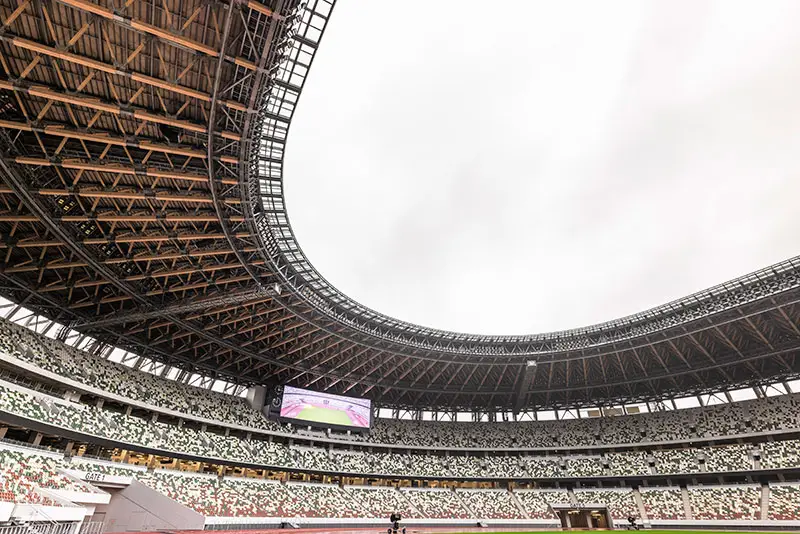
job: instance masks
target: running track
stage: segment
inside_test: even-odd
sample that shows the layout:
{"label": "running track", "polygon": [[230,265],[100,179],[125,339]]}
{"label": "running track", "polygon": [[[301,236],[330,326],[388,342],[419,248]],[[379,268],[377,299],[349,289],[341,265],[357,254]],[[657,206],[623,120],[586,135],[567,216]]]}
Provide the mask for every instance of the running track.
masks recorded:
{"label": "running track", "polygon": [[[222,534],[350,534],[386,534],[389,522],[382,528],[378,527],[364,528],[349,528],[327,529],[322,528],[290,529],[230,530],[211,531],[205,530],[171,530],[167,529],[150,532],[140,532],[136,534],[208,534],[213,531]],[[490,527],[486,528],[461,526],[441,527],[407,527],[407,534],[436,534],[470,532],[531,532],[535,531],[554,532],[554,529],[539,529],[521,526],[513,527]],[[129,533],[105,533],[109,534],[131,534]]]}

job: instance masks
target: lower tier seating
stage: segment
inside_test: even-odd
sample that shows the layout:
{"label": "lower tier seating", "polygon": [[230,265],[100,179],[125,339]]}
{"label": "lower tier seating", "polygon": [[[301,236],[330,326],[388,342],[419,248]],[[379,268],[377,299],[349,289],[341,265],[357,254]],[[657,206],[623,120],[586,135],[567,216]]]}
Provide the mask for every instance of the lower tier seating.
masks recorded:
{"label": "lower tier seating", "polygon": [[463,501],[466,507],[470,512],[472,517],[483,519],[520,519],[524,518],[519,508],[512,498],[511,494],[505,490],[458,490],[457,494]]}
{"label": "lower tier seating", "polygon": [[472,516],[467,512],[462,501],[452,489],[421,489],[419,490],[409,489],[407,490],[401,490],[403,494],[422,517],[433,518],[455,518],[464,519]]}
{"label": "lower tier seating", "polygon": [[404,517],[414,517],[416,514],[408,500],[397,490],[391,487],[381,487],[369,488],[352,486],[345,489],[346,491],[353,500],[361,505],[367,515],[365,517],[387,518],[393,513],[398,512]]}
{"label": "lower tier seating", "polygon": [[800,441],[794,440],[786,441],[766,442],[761,444],[761,468],[766,469],[792,468],[800,465]]}
{"label": "lower tier seating", "polygon": [[62,490],[80,493],[93,493],[97,491],[91,486],[73,478],[58,469],[64,467],[60,461],[49,456],[34,454],[12,449],[0,449],[0,490],[3,494],[3,500],[10,502],[38,504],[53,506],[61,506],[59,499],[52,495],[48,495],[48,490]]}
{"label": "lower tier seating", "polygon": [[751,520],[759,519],[760,509],[761,491],[760,486],[737,486],[705,487],[697,486],[688,488],[689,500],[693,519],[722,520],[720,519]]}
{"label": "lower tier seating", "polygon": [[[575,503],[606,506],[615,522],[624,522],[629,515],[641,517],[634,491],[640,494],[646,518],[652,521],[686,519],[684,500],[686,494],[692,520],[757,520],[761,514],[762,486],[756,485],[665,487],[615,488],[537,489],[508,491],[504,489],[443,489],[345,486],[305,483],[286,483],[260,478],[235,477],[160,469],[154,471],[126,465],[81,458],[66,458],[0,443],[0,501],[56,505],[61,501],[48,496],[48,492],[62,490],[82,492],[97,491],[89,484],[69,476],[69,470],[84,471],[133,477],[161,493],[209,517],[264,518],[384,518],[393,512],[400,512],[406,518],[479,519],[545,519],[557,521],[551,506]],[[764,495],[769,496],[767,519],[783,521],[800,521],[800,483],[773,483]]]}
{"label": "lower tier seating", "polygon": [[573,492],[578,503],[587,504],[598,504],[606,506],[611,517],[615,520],[625,520],[630,516],[639,517],[639,511],[631,489],[627,488],[623,489],[577,489]]}
{"label": "lower tier seating", "polygon": [[138,477],[142,482],[173,499],[183,503],[206,516],[217,517],[254,517],[264,515],[254,503],[235,491],[227,484],[214,475],[199,476],[195,475],[188,476],[178,473],[171,473],[167,471],[158,471]]}
{"label": "lower tier seating", "polygon": [[289,496],[286,508],[289,513],[286,517],[336,517],[349,518],[369,516],[369,511],[352,499],[342,488],[333,485],[311,484],[287,484],[286,488]]}
{"label": "lower tier seating", "polygon": [[297,516],[296,509],[290,505],[290,497],[286,485],[282,484],[277,481],[236,477],[226,477],[220,482],[241,497],[247,505],[252,504],[256,506],[252,517],[288,517]]}
{"label": "lower tier seating", "polygon": [[682,492],[679,488],[639,488],[640,493],[647,518],[651,520],[672,520],[685,519],[685,510]]}
{"label": "lower tier seating", "polygon": [[768,513],[768,519],[775,520],[797,520],[800,509],[800,483],[795,483],[791,484],[770,484],[770,495]]}
{"label": "lower tier seating", "polygon": [[551,519],[555,520],[557,517],[550,505],[557,504],[569,504],[570,500],[567,490],[515,490],[514,495],[521,504],[531,519]]}

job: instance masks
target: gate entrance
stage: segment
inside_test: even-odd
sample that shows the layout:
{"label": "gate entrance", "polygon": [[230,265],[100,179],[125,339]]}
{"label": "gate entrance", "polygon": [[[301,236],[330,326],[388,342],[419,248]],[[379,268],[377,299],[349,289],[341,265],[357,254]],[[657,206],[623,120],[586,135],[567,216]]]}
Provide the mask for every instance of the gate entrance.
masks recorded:
{"label": "gate entrance", "polygon": [[563,529],[611,529],[613,526],[610,516],[606,507],[602,506],[593,506],[589,507],[565,507],[553,508],[558,515]]}

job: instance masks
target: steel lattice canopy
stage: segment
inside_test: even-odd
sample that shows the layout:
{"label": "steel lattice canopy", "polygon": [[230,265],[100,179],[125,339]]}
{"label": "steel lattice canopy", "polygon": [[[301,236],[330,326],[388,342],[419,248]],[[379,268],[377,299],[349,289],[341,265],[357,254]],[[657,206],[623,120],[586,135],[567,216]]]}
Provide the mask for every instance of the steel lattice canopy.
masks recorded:
{"label": "steel lattice canopy", "polygon": [[307,261],[291,230],[283,197],[283,153],[293,113],[334,4],[333,0],[235,0],[208,2],[197,0],[0,0],[3,25],[0,34],[0,144],[3,152],[0,221],[3,295],[104,342],[174,365],[244,384],[276,381],[333,392],[368,396],[384,405],[445,408],[510,409],[604,404],[705,392],[733,384],[752,385],[798,376],[800,343],[800,259],[794,259],[648,312],[588,328],[532,336],[477,336],[433,330],[396,320],[364,307],[338,292]]}

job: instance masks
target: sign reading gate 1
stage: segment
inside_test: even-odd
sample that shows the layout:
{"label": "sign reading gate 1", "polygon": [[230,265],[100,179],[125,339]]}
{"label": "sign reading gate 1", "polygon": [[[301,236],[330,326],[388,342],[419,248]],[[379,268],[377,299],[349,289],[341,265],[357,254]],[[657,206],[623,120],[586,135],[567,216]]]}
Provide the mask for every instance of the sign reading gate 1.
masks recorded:
{"label": "sign reading gate 1", "polygon": [[371,421],[371,401],[369,400],[317,392],[286,386],[284,389],[280,413],[280,419],[318,426],[369,429]]}

